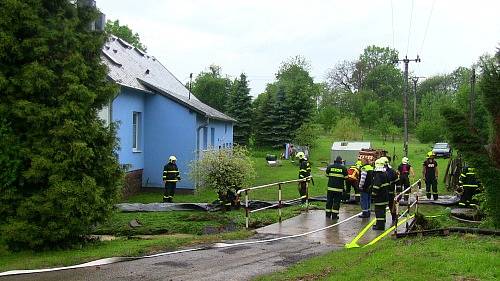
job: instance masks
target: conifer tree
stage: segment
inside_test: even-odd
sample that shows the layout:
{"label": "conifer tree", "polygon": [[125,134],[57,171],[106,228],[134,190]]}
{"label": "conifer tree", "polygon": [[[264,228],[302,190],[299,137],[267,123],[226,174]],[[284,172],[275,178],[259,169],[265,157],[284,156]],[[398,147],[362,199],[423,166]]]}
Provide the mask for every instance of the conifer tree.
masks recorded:
{"label": "conifer tree", "polygon": [[0,113],[0,120],[10,120],[0,127],[1,142],[8,141],[16,151],[5,154],[6,147],[2,145],[0,161],[9,163],[9,169],[2,168],[0,172],[0,235],[11,249],[63,246],[77,241],[90,232],[90,229],[109,215],[119,194],[122,174],[114,150],[117,144],[113,125],[107,127],[97,116],[98,110],[108,103],[118,89],[106,79],[107,70],[100,60],[101,49],[106,39],[103,32],[90,30],[89,25],[98,14],[95,8],[80,4],[84,1],[53,0],[0,0]]}
{"label": "conifer tree", "polygon": [[229,115],[237,120],[237,122],[234,126],[233,137],[234,143],[241,145],[248,145],[251,132],[252,112],[250,90],[248,87],[248,83],[246,75],[242,73],[239,79],[235,79],[233,86],[232,92],[230,96],[229,101],[227,106]]}
{"label": "conifer tree", "polygon": [[273,130],[274,122],[274,115],[273,113],[275,106],[274,96],[270,93],[267,92],[260,94],[256,101],[258,105],[256,109],[256,115],[254,124],[255,130],[255,141],[257,145],[262,146],[272,146],[276,144],[273,142],[274,136]]}

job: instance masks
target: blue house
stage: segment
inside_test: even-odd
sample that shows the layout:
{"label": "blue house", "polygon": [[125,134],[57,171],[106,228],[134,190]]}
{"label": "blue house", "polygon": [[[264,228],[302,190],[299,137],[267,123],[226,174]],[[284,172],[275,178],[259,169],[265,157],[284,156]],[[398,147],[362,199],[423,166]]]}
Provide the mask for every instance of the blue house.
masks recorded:
{"label": "blue house", "polygon": [[190,93],[188,89],[154,57],[134,47],[122,39],[112,36],[102,48],[102,59],[109,69],[108,77],[120,87],[120,91],[108,107],[104,108],[99,114],[105,120],[118,123],[117,136],[119,140],[119,148],[117,152],[119,161],[128,171],[127,180],[129,185],[148,187],[163,187],[162,176],[163,167],[171,154],[176,156],[182,180],[177,184],[178,188],[194,189],[194,184],[188,177],[190,162],[200,156],[204,150],[232,147],[233,143],[233,125],[236,120],[218,111],[203,103]]}

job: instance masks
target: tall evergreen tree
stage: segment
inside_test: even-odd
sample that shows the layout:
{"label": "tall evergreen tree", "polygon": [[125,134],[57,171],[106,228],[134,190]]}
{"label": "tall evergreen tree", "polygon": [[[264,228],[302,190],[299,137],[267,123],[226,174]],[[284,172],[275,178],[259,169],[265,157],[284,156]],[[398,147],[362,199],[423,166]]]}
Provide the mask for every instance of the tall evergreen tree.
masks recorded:
{"label": "tall evergreen tree", "polygon": [[120,25],[119,20],[112,21],[108,20],[106,23],[105,27],[105,31],[108,33],[112,34],[126,41],[135,47],[143,51],[147,51],[147,47],[140,41],[140,37],[138,33],[133,33],[133,31],[126,25]]}
{"label": "tall evergreen tree", "polygon": [[255,102],[257,103],[254,126],[255,128],[255,141],[257,145],[262,146],[271,146],[275,145],[274,141],[274,134],[273,130],[274,122],[274,113],[275,105],[274,96],[270,93],[266,92],[259,95]]}
{"label": "tall evergreen tree", "polygon": [[117,90],[106,78],[107,70],[100,60],[101,49],[106,39],[104,33],[89,30],[90,23],[97,15],[95,8],[64,0],[0,0],[0,100],[0,120],[10,120],[0,128],[1,144],[6,140],[17,150],[4,155],[6,147],[0,145],[1,161],[9,163],[9,169],[0,168],[0,235],[12,249],[28,247],[33,248],[58,246],[73,242],[88,234],[91,228],[109,215],[119,194],[122,174],[114,150],[117,144],[113,125],[107,127],[97,116],[97,111],[110,100]]}
{"label": "tall evergreen tree", "polygon": [[272,140],[275,145],[281,145],[292,141],[292,133],[295,131],[290,131],[290,127],[288,123],[287,117],[288,111],[286,101],[286,95],[284,87],[280,87],[279,84],[275,96],[276,101],[275,106],[273,113],[273,128],[274,136]]}
{"label": "tall evergreen tree", "polygon": [[252,110],[250,91],[246,75],[242,73],[239,79],[235,79],[233,86],[232,92],[230,96],[229,101],[227,106],[229,115],[237,120],[237,122],[234,126],[234,130],[233,134],[234,142],[239,145],[248,145],[251,132]]}

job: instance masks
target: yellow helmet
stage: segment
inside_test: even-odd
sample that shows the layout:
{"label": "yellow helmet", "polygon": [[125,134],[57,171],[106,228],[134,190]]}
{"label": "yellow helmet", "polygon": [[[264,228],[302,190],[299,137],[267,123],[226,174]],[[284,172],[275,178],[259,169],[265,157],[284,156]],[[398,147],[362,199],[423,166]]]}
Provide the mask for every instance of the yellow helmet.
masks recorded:
{"label": "yellow helmet", "polygon": [[298,152],[296,155],[296,157],[300,159],[304,159],[305,158],[305,154],[302,152]]}
{"label": "yellow helmet", "polygon": [[382,158],[380,158],[376,160],[375,163],[375,167],[384,167],[385,163]]}
{"label": "yellow helmet", "polygon": [[173,156],[173,155],[169,157],[169,162],[176,161],[177,160],[175,156]]}
{"label": "yellow helmet", "polygon": [[429,158],[434,156],[435,155],[433,151],[429,151],[427,154],[428,159]]}
{"label": "yellow helmet", "polygon": [[389,159],[388,158],[384,156],[385,157],[381,157],[380,160],[383,161],[384,164],[389,164]]}

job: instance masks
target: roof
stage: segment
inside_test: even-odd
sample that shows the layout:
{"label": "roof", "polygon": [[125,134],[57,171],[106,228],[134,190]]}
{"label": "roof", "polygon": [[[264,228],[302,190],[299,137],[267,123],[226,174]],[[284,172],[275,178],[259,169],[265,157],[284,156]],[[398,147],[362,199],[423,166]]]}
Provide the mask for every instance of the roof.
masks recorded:
{"label": "roof", "polygon": [[203,103],[194,96],[183,84],[154,57],[135,47],[118,37],[111,35],[102,49],[102,60],[109,70],[108,77],[119,85],[151,93],[157,93],[167,97],[207,117],[225,121],[236,122],[236,120]]}
{"label": "roof", "polygon": [[366,149],[371,148],[371,143],[369,142],[357,142],[344,141],[340,142],[334,142],[332,146],[332,150],[337,151],[359,151],[362,149]]}

